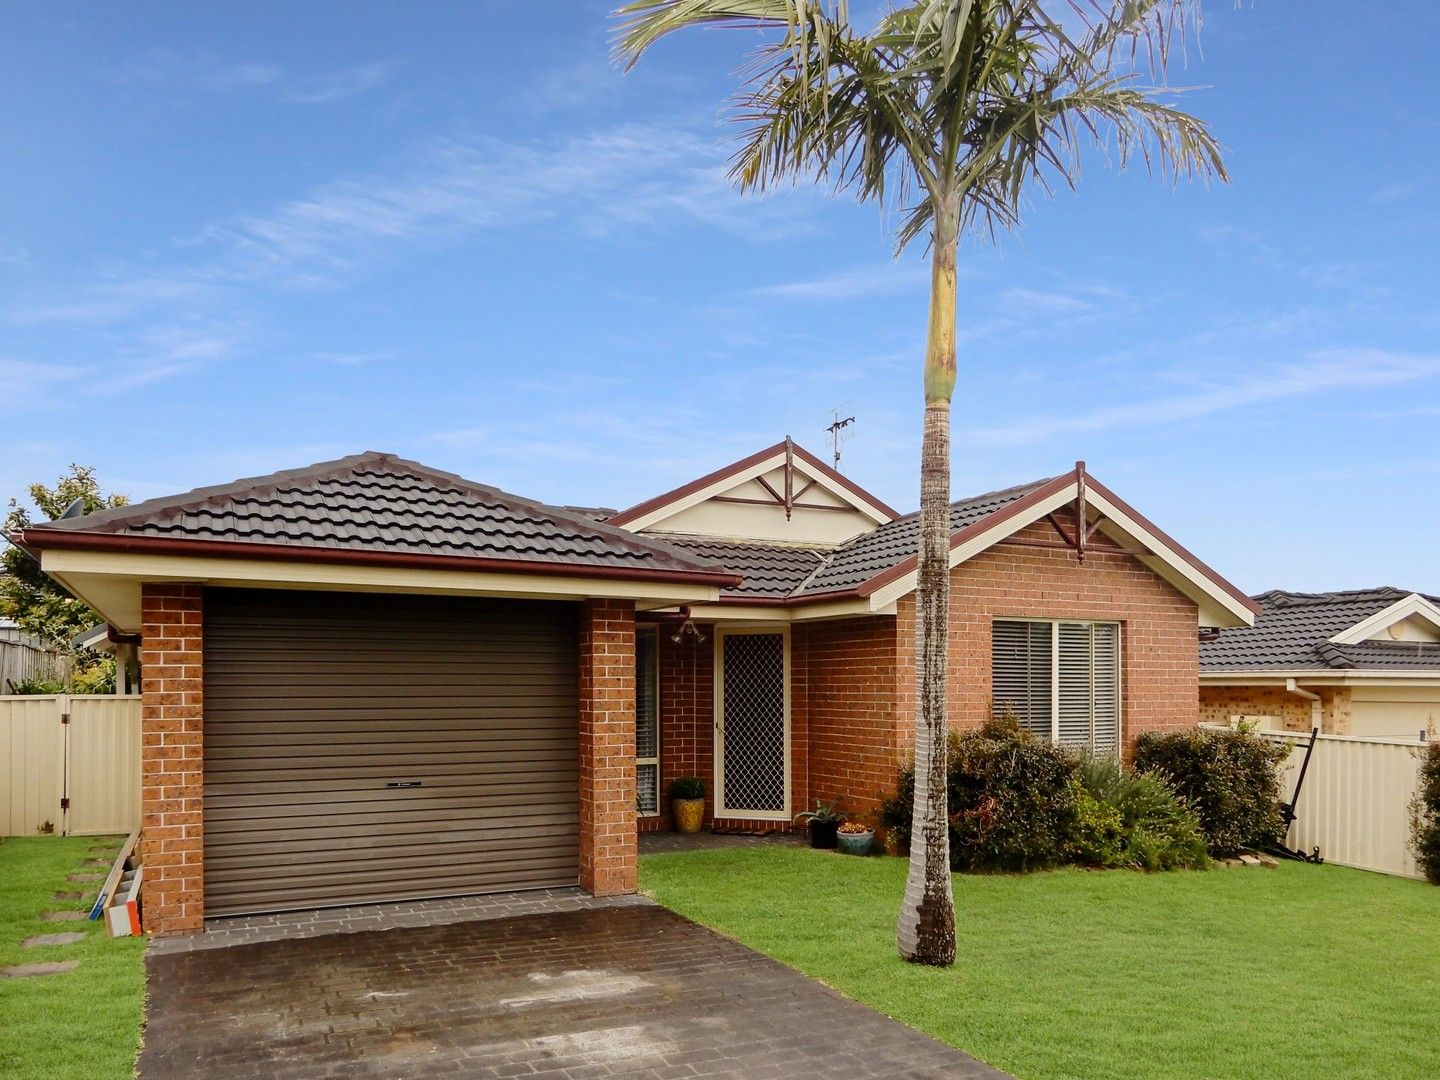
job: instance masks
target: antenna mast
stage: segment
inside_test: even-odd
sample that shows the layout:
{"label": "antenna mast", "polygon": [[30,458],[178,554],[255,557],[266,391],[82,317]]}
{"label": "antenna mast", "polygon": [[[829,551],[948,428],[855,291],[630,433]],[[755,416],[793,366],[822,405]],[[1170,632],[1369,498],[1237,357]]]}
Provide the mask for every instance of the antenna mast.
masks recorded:
{"label": "antenna mast", "polygon": [[841,457],[842,445],[845,438],[845,429],[854,423],[856,418],[852,415],[842,419],[837,411],[832,411],[832,423],[825,429],[830,438],[834,468],[839,472]]}

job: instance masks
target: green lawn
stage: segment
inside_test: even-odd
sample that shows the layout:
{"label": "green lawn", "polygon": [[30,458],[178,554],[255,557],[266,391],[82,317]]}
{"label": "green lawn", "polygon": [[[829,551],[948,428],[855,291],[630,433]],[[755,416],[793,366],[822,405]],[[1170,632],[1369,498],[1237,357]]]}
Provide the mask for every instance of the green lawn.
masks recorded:
{"label": "green lawn", "polygon": [[[118,851],[120,838],[70,837],[37,837],[0,840],[0,968],[36,962],[75,959],[80,965],[69,973],[22,979],[0,978],[0,1075],[10,1080],[116,1080],[132,1076],[143,1006],[143,940],[136,938],[110,939],[102,921],[50,923],[39,920],[40,912],[88,907],[87,901],[55,901],[54,892],[83,889],[92,900],[96,886],[66,882],[67,873],[79,872],[90,848],[107,844]],[[75,944],[22,949],[18,942],[33,935],[82,930],[87,940]]]}
{"label": "green lawn", "polygon": [[1278,869],[1240,868],[1158,874],[1069,870],[1025,876],[954,876],[960,942],[955,968],[937,971],[904,964],[894,953],[894,922],[907,864],[896,858],[859,859],[803,849],[757,847],[644,857],[640,885],[665,905],[831,985],[846,994],[1027,1080],[1123,1078],[1387,1078],[1440,1076],[1440,888],[1339,867],[1284,864]]}

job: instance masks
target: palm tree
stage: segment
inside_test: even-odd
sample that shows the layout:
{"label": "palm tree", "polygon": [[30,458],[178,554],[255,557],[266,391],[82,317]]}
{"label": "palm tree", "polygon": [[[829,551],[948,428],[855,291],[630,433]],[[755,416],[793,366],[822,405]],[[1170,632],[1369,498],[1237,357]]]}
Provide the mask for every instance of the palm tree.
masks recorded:
{"label": "palm tree", "polygon": [[918,577],[916,776],[909,878],[896,934],[904,958],[943,967],[955,959],[955,914],[950,882],[946,796],[946,702],[949,563],[950,406],[956,379],[956,258],[961,234],[992,235],[1019,223],[1024,196],[1032,182],[1049,192],[1058,182],[1074,187],[1084,146],[1110,150],[1121,168],[1134,157],[1174,183],[1181,177],[1226,178],[1220,146],[1204,122],[1175,107],[1175,90],[1145,84],[1148,78],[1162,82],[1172,46],[1199,24],[1198,0],[922,0],[888,10],[868,34],[851,25],[845,0],[635,0],[618,10],[617,55],[627,71],[658,38],[697,24],[768,30],[744,67],[733,115],[743,129],[730,174],[742,190],[759,190],[804,178],[899,211],[896,252],[921,236],[930,244],[931,290],[925,358]]}

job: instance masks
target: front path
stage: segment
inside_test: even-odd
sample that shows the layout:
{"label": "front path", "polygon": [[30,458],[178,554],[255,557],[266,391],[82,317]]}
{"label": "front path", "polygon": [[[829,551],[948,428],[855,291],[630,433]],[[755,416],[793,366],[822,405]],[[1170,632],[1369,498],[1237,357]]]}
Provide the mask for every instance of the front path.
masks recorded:
{"label": "front path", "polygon": [[465,1077],[744,1077],[752,1080],[823,1077],[956,1078],[1004,1076],[962,1053],[845,998],[773,960],[656,906],[641,905],[271,941],[219,949],[149,954],[149,1016],[138,1072],[142,1080],[176,1077]]}

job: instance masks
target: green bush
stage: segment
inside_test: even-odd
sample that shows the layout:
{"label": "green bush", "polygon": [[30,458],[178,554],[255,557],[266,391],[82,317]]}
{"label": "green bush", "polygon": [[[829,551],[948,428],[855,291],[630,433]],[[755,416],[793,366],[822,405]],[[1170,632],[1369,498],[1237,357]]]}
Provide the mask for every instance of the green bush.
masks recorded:
{"label": "green bush", "polygon": [[1431,740],[1420,753],[1419,784],[1410,805],[1411,815],[1411,847],[1420,869],[1430,883],[1440,885],[1440,742]]}
{"label": "green bush", "polygon": [[[1077,763],[1073,756],[1023,730],[1012,716],[987,721],[980,729],[952,735],[948,746],[947,765],[951,865],[954,870],[1034,870],[1064,863],[1076,813],[1074,788],[1071,782]],[[895,834],[900,846],[908,849],[912,824],[914,766],[903,770],[897,792],[881,806],[881,822]]]}
{"label": "green bush", "polygon": [[1285,833],[1280,801],[1280,765],[1290,753],[1288,747],[1245,732],[1194,729],[1169,733],[1145,733],[1137,741],[1136,770],[1160,775],[1196,812],[1211,855],[1228,856],[1243,850],[1281,842]]}
{"label": "green bush", "polygon": [[688,800],[701,799],[705,797],[706,787],[703,778],[692,776],[675,778],[670,785],[669,794],[671,799]]}
{"label": "green bush", "polygon": [[1075,860],[1088,865],[1153,870],[1199,868],[1207,865],[1207,844],[1196,812],[1159,774],[1125,771],[1116,758],[1088,756],[1082,760],[1074,778],[1077,811],[1075,829],[1071,839],[1071,853]]}

